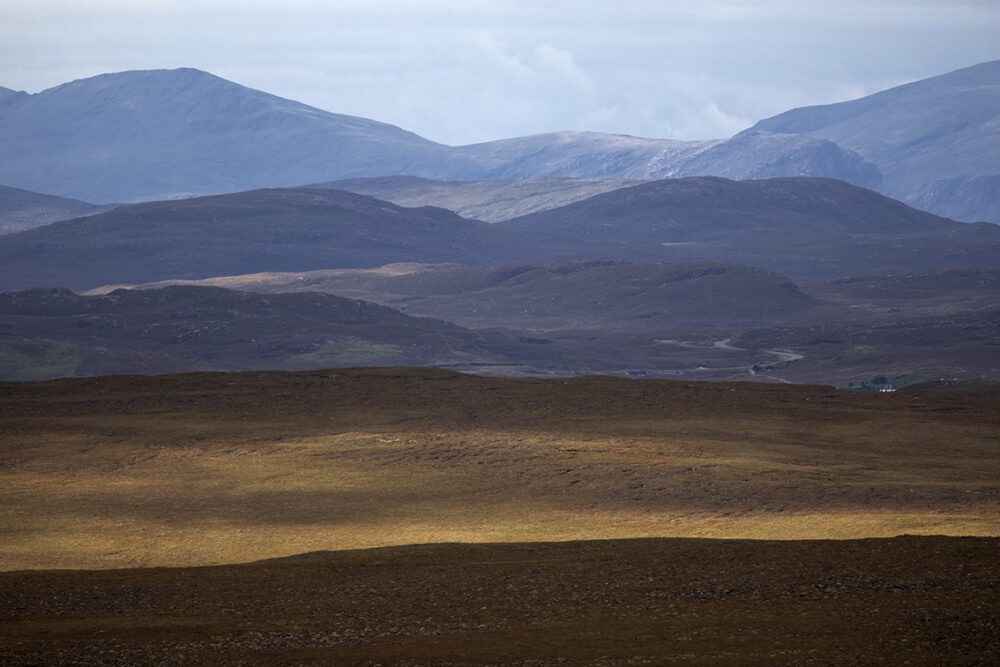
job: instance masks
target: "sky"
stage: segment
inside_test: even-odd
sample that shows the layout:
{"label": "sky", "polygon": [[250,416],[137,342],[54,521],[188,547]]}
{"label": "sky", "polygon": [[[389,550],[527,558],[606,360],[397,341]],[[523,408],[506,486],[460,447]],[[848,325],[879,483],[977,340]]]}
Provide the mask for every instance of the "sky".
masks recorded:
{"label": "sky", "polygon": [[735,1],[561,0],[383,0],[0,0],[0,86],[33,93],[76,79],[123,70],[195,67],[250,87],[332,111],[391,123],[436,141],[456,145],[562,130],[588,130],[673,139],[726,138],[759,120],[794,107],[842,101],[1000,57],[1000,0],[779,0]]}

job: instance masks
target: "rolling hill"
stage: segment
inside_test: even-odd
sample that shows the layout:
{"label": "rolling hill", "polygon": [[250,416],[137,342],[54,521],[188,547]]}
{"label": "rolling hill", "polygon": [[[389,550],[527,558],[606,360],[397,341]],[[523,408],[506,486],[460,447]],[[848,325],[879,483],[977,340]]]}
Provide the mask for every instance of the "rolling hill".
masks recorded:
{"label": "rolling hill", "polygon": [[173,278],[198,278],[263,271],[302,271],[315,269],[372,267],[394,262],[456,262],[482,264],[524,260],[543,261],[595,255],[616,256],[616,251],[599,245],[498,228],[488,223],[466,220],[447,210],[432,208],[407,209],[363,195],[331,190],[286,189],[254,191],[218,196],[124,206],[92,216],[57,223],[0,238],[0,289],[7,290],[47,287],[86,289],[109,283],[138,283]]}
{"label": "rolling hill", "polygon": [[1000,263],[1000,225],[960,223],[917,210],[872,191],[829,179],[796,178],[753,181],[732,181],[714,176],[655,181],[607,192],[578,202],[498,223],[501,228],[536,231],[580,239],[624,242],[650,250],[659,247],[659,261],[722,261],[754,266],[785,275],[796,281],[822,281],[840,277],[957,268],[997,268]]}
{"label": "rolling hill", "polygon": [[[137,289],[156,289],[175,284],[210,286],[264,293],[280,298],[287,292],[328,292],[391,306],[413,315],[441,318],[478,330],[486,346],[482,355],[448,367],[484,374],[560,376],[597,372],[654,377],[820,383],[871,389],[873,377],[898,386],[942,378],[1000,378],[1000,284],[996,270],[954,270],[848,278],[797,287],[782,276],[744,266],[717,263],[629,264],[601,261],[483,266],[398,264],[378,268],[254,274],[133,286]],[[91,290],[91,294],[108,294],[114,286]],[[36,334],[45,338],[45,324],[40,322]],[[230,321],[232,330],[240,329],[238,316]],[[36,355],[36,363],[44,366],[45,357]]]}
{"label": "rolling hill", "polygon": [[624,179],[620,178],[588,179],[555,177],[547,178],[504,179],[480,181],[440,181],[407,176],[354,179],[315,184],[308,187],[338,189],[376,197],[405,207],[434,206],[454,211],[463,217],[491,222],[497,222],[564,205],[605,192],[641,183],[644,179]]}
{"label": "rolling hill", "polygon": [[11,187],[0,186],[0,235],[29,229],[49,224],[56,221],[102,211],[107,209],[86,202],[47,195]]}
{"label": "rolling hill", "polygon": [[[589,329],[666,330],[678,328],[748,326],[802,321],[820,316],[819,301],[803,293],[784,276],[745,266],[709,262],[686,264],[637,264],[594,260],[532,264],[518,263],[487,267],[456,265],[395,264],[373,269],[349,269],[288,273],[266,273],[204,279],[193,284],[269,293],[321,291],[395,307],[413,315],[440,318],[472,328],[501,327],[538,330],[581,328]],[[157,288],[177,282],[167,281],[138,287]],[[107,293],[111,288],[102,288],[91,293]]]}
{"label": "rolling hill", "polygon": [[322,293],[260,295],[217,288],[184,286],[142,291],[120,290],[105,296],[83,297],[63,289],[38,289],[0,294],[0,377],[11,379],[38,379],[48,377],[118,373],[157,373],[198,370],[237,370],[259,368],[314,368],[337,365],[446,364],[505,362],[510,360],[489,348],[502,337],[482,335],[443,321],[408,316],[394,309]]}
{"label": "rolling hill", "polygon": [[649,537],[653,536],[820,540],[917,534],[996,535],[1000,456],[996,446],[1000,396],[900,391],[890,395],[781,384],[717,383],[590,377],[552,379],[475,377],[436,369],[392,367],[285,372],[201,373],[68,379],[41,383],[0,383],[5,475],[0,500],[8,529],[0,533],[0,569],[190,565],[242,562],[318,550],[461,541],[488,542]]}
{"label": "rolling hill", "polygon": [[913,314],[944,314],[953,312],[987,310],[994,308],[1000,301],[1000,270],[974,269],[956,269],[908,274],[894,274],[845,278],[825,283],[804,286],[807,293],[822,300],[850,305],[855,312],[864,309],[889,315],[903,311]]}
{"label": "rolling hill", "polygon": [[443,209],[427,207],[408,209],[363,195],[327,189],[273,189],[172,201],[137,204],[0,237],[0,290],[58,286],[82,290],[110,284],[131,284],[266,272],[299,272],[326,269],[375,267],[402,262],[490,265],[514,262],[546,262],[584,258],[641,262],[722,262],[754,266],[802,281],[819,281],[845,276],[955,268],[996,268],[1000,259],[1000,226],[958,223],[915,210],[873,192],[830,179],[780,179],[739,182],[710,177],[649,182],[608,192],[565,206],[494,224],[468,220]]}
{"label": "rolling hill", "polygon": [[942,232],[963,228],[957,223],[910,207],[870,190],[830,179],[795,178],[737,181],[716,177],[692,177],[654,181],[619,189],[560,207],[523,216],[502,223],[501,227],[529,230],[580,238],[622,241],[653,241],[665,243],[711,241],[736,237],[775,236],[893,235]]}

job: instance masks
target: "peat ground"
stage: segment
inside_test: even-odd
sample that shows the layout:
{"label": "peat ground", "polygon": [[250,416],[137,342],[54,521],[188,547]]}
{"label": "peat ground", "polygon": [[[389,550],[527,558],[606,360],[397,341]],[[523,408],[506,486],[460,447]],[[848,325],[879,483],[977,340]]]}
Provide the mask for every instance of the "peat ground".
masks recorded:
{"label": "peat ground", "polygon": [[1000,539],[912,537],[853,541],[748,541],[669,539],[524,544],[428,545],[314,554],[284,560],[202,568],[0,573],[0,664],[95,664],[505,665],[754,664],[921,665],[996,664],[1000,657]]}

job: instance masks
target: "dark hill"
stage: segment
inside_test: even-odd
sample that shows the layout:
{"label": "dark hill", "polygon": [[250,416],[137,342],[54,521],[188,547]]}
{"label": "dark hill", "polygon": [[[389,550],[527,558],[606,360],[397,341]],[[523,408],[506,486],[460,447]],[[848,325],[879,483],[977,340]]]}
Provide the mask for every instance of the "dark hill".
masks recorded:
{"label": "dark hill", "polygon": [[288,189],[254,191],[227,195],[126,206],[84,218],[69,220],[0,238],[0,290],[55,286],[83,289],[111,283],[138,283],[174,278],[199,278],[264,271],[302,271],[326,268],[354,268],[378,266],[394,262],[453,262],[487,264],[509,261],[565,259],[596,254],[586,243],[546,238],[463,218],[439,208],[406,209],[366,196],[331,190]]}
{"label": "dark hill", "polygon": [[325,291],[403,309],[409,314],[440,318],[469,327],[511,327],[529,329],[595,329],[662,330],[696,326],[759,326],[763,324],[798,321],[808,316],[820,302],[802,292],[784,276],[746,266],[707,262],[683,264],[635,264],[593,260],[534,264],[520,263],[489,267],[454,265],[391,265],[375,269],[337,270],[282,274],[256,274],[203,280],[202,284],[260,292]]}
{"label": "dark hill", "polygon": [[13,379],[116,373],[159,373],[176,371],[278,368],[314,368],[338,365],[441,364],[502,359],[490,351],[484,336],[444,321],[409,316],[391,308],[322,293],[306,293],[265,295],[206,287],[179,286],[145,291],[120,290],[104,296],[83,297],[61,289],[38,289],[0,294],[0,378]]}
{"label": "dark hill", "polygon": [[919,272],[935,269],[1000,268],[1000,225],[960,223],[917,210],[866,189],[827,179],[800,178],[737,182],[708,176],[652,182],[609,192],[559,208],[528,215],[497,225],[505,229],[534,230],[581,239],[626,241],[649,252],[655,247],[660,251],[659,262],[722,261],[754,266],[786,275],[796,281],[828,280],[845,276]]}
{"label": "dark hill", "polygon": [[869,190],[830,179],[800,178],[736,181],[715,177],[691,177],[650,182],[602,194],[559,208],[532,214],[502,223],[504,227],[532,230],[581,238],[623,241],[654,241],[668,243],[715,240],[737,236],[896,235],[938,231],[955,228],[958,223],[918,210]]}

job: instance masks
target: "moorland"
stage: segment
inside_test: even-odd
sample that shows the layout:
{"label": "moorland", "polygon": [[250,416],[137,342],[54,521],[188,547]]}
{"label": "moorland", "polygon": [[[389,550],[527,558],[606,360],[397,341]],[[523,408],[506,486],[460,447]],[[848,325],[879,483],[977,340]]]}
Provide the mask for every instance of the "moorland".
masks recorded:
{"label": "moorland", "polygon": [[6,616],[1,635],[7,662],[142,662],[437,664],[694,660],[708,665],[750,660],[771,662],[990,661],[1000,649],[997,641],[1000,395],[991,384],[878,394],[801,385],[688,382],[592,377],[553,380],[485,378],[426,368],[370,368],[315,371],[99,377],[1,386],[4,534],[0,593]]}

